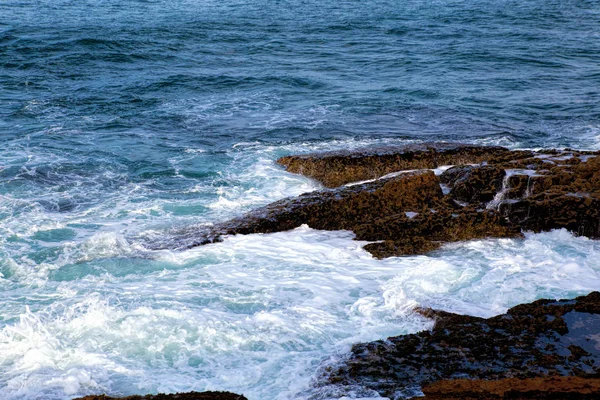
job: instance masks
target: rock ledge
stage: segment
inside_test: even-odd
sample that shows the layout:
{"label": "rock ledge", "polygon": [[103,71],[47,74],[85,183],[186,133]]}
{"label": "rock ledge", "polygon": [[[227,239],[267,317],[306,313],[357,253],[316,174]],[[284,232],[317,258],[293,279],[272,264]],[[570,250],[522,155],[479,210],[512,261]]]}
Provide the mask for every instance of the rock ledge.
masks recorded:
{"label": "rock ledge", "polygon": [[403,147],[378,148],[352,152],[344,152],[284,157],[278,161],[292,172],[301,173],[319,180],[330,188],[279,201],[232,220],[194,230],[175,247],[184,248],[221,241],[225,235],[278,232],[292,229],[304,224],[316,229],[354,231],[357,240],[373,241],[364,248],[378,258],[425,253],[436,249],[447,242],[484,238],[510,238],[522,236],[522,230],[538,232],[564,228],[576,234],[594,238],[600,238],[600,153],[569,150],[513,151],[500,147],[486,147],[452,144],[425,144]]}
{"label": "rock ledge", "polygon": [[[411,392],[416,388],[437,382],[451,380],[463,385],[456,379],[489,380],[575,377],[584,379],[600,377],[600,291],[571,300],[539,300],[532,303],[519,305],[508,310],[506,314],[486,319],[427,309],[419,309],[415,311],[436,321],[432,331],[394,337],[374,342],[354,345],[348,358],[339,365],[327,367],[315,386],[322,387],[334,386],[353,390],[357,387],[373,391],[392,399]],[[429,386],[430,393],[448,389],[452,384]],[[595,394],[599,394],[597,382],[592,385]]]}

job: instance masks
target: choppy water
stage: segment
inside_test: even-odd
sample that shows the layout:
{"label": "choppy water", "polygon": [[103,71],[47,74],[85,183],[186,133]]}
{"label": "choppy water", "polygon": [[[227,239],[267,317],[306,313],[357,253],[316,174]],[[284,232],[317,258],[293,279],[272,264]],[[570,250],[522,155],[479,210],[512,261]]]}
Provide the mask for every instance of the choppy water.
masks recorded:
{"label": "choppy water", "polygon": [[542,297],[569,297],[600,288],[600,244],[561,231],[529,236],[524,240],[489,240],[450,245],[429,256],[373,260],[347,232],[322,232],[303,227],[291,232],[230,238],[226,242],[182,252],[149,251],[145,243],[172,239],[196,226],[223,220],[278,199],[319,188],[313,181],[281,171],[274,162],[280,155],[426,140],[444,140],[523,147],[573,147],[600,150],[600,7],[596,1],[531,0],[288,1],[247,0],[201,1],[7,1],[0,2],[0,395],[4,399],[67,399],[89,393],[123,394],[219,389],[245,393],[250,400],[304,398],[314,395],[309,383],[321,361],[343,354],[354,343],[427,328],[427,322],[407,312],[417,304],[483,316],[495,315],[516,304]]}

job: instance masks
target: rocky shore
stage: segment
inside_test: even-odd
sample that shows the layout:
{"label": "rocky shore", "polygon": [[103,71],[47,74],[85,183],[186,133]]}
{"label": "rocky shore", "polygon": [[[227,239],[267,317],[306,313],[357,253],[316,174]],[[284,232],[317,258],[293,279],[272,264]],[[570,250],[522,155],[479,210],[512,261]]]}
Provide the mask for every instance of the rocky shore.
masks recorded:
{"label": "rocky shore", "polygon": [[566,377],[548,377],[544,378],[517,379],[512,378],[494,381],[461,379],[457,380],[436,382],[423,388],[424,397],[417,397],[412,400],[485,400],[500,399],[523,400],[533,399],[544,400],[593,400],[598,399],[600,392],[600,379],[596,378]]}
{"label": "rocky shore", "polygon": [[[600,291],[570,300],[541,300],[511,308],[504,314],[487,319],[449,313],[444,311],[425,309],[415,311],[436,321],[433,330],[354,345],[348,357],[335,365],[325,368],[316,385],[337,393],[356,390],[371,391],[393,399],[403,396],[415,395],[425,384],[425,393],[434,398],[442,393],[460,398],[468,398],[467,394],[474,391],[487,396],[474,398],[515,398],[504,394],[511,390],[530,391],[532,385],[554,392],[569,391],[579,392],[578,382],[590,386],[586,389],[596,396],[600,395]],[[496,382],[478,387],[473,380]],[[557,380],[546,380],[550,378],[563,377]],[[513,386],[516,381],[521,386]]]}
{"label": "rocky shore", "polygon": [[[364,397],[383,396],[394,400],[408,398],[430,400],[552,399],[593,400],[600,398],[600,292],[593,292],[588,295],[566,300],[540,300],[511,308],[504,314],[487,319],[428,309],[415,309],[422,317],[434,319],[435,324],[432,330],[354,345],[349,355],[333,364],[322,366],[314,384],[316,394],[312,398],[322,400],[357,395]],[[191,392],[117,398],[100,395],[88,396],[73,400],[246,400],[245,396],[224,392]]]}
{"label": "rocky shore", "polygon": [[[353,231],[357,240],[370,241],[364,248],[378,258],[426,253],[437,249],[445,243],[481,238],[519,238],[524,230],[537,232],[563,228],[583,237],[600,238],[600,153],[570,150],[514,151],[499,147],[485,147],[451,144],[423,144],[414,146],[381,148],[352,152],[340,152],[284,157],[277,161],[289,171],[305,175],[321,182],[325,189],[278,201],[238,218],[192,232],[179,248],[191,247],[221,241],[225,235],[280,232],[305,224],[316,229]],[[395,399],[424,395],[430,399],[600,399],[600,292],[569,300],[540,300],[512,308],[505,314],[486,319],[429,309],[414,310],[424,318],[433,318],[435,323],[433,330],[354,345],[347,358],[322,367],[314,384],[319,394],[314,399],[338,398],[345,395],[384,396]],[[132,400],[240,400],[244,396],[211,392],[125,398]],[[89,396],[80,400],[110,400],[102,396]]]}
{"label": "rocky shore", "polygon": [[427,253],[449,242],[492,237],[497,238],[520,237],[523,230],[538,232],[564,228],[576,234],[594,238],[600,236],[600,153],[569,150],[529,151],[513,151],[500,147],[485,147],[451,144],[424,144],[404,147],[379,148],[353,152],[342,152],[284,157],[277,161],[291,172],[301,173],[319,181],[328,188],[275,202],[241,217],[192,232],[190,241],[182,241],[185,248],[221,241],[225,235],[276,232],[293,229],[303,224],[322,230],[349,230],[355,233],[356,239],[373,242],[364,247],[377,258]]}

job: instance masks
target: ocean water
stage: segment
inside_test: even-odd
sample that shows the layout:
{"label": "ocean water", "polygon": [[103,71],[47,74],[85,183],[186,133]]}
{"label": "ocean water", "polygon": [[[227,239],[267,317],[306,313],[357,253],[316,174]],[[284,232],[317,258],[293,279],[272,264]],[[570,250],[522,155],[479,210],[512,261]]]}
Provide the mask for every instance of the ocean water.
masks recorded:
{"label": "ocean water", "polygon": [[[572,297],[600,288],[600,243],[559,231],[527,235],[524,240],[484,240],[452,244],[426,256],[374,260],[348,232],[322,232],[304,226],[290,232],[231,237],[220,243],[184,251],[150,250],[156,242],[172,243],[197,227],[234,217],[269,202],[321,188],[316,182],[285,172],[274,163],[280,155],[436,140],[526,148],[569,147],[600,150],[600,4],[591,0],[407,0],[401,1],[137,0],[1,1],[0,7],[0,399],[68,399],[93,392],[120,395],[197,390],[232,390],[255,400],[319,398],[311,383],[319,366],[343,358],[351,344],[426,329],[431,323],[409,312],[416,304],[480,316],[493,316],[516,304],[544,297]],[[377,397],[358,388],[346,397]]]}

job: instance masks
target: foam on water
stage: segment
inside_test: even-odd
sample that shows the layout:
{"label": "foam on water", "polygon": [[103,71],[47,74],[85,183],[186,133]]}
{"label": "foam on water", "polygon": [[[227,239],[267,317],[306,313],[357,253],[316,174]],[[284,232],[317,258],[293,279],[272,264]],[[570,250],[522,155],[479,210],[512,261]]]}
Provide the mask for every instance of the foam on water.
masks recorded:
{"label": "foam on water", "polygon": [[[196,390],[228,390],[243,393],[251,400],[319,397],[319,391],[309,387],[321,362],[334,362],[345,354],[352,344],[425,329],[432,323],[410,312],[417,305],[487,317],[505,311],[507,307],[543,297],[572,297],[600,287],[599,242],[575,237],[564,231],[528,235],[524,240],[509,239],[476,241],[448,245],[431,255],[374,260],[348,232],[319,232],[304,226],[292,231],[266,235],[231,236],[223,242],[183,251],[149,250],[147,244],[152,241],[178,241],[178,229],[223,220],[278,199],[321,188],[315,181],[287,173],[273,161],[284,154],[406,143],[406,140],[368,140],[299,143],[280,146],[257,143],[241,143],[225,152],[224,159],[215,174],[195,176],[188,171],[208,154],[198,147],[183,147],[166,161],[174,173],[126,180],[114,186],[101,183],[121,175],[117,166],[82,175],[82,170],[69,178],[80,180],[67,186],[20,186],[0,198],[2,251],[0,255],[0,287],[4,293],[0,321],[0,398],[68,399],[83,394],[106,392],[117,395]],[[41,196],[51,198],[62,194],[77,198],[99,197],[99,202],[62,211],[40,205]],[[5,158],[7,169],[28,162],[26,157]],[[364,390],[338,396],[367,396]],[[52,168],[58,172],[67,160],[60,160]],[[175,188],[161,186],[173,179]],[[44,163],[40,158],[28,171]]]}
{"label": "foam on water", "polygon": [[62,281],[59,274],[33,293],[14,287],[6,291],[8,299],[25,294],[28,300],[9,315],[5,313],[0,339],[3,398],[65,398],[77,394],[106,391],[115,394],[214,389],[226,389],[244,393],[251,399],[283,399],[314,394],[307,390],[315,368],[327,357],[345,352],[352,343],[420,330],[428,327],[430,323],[410,313],[413,306],[420,305],[487,317],[505,311],[507,307],[542,297],[567,297],[588,292],[600,286],[600,267],[597,242],[574,237],[564,231],[528,235],[525,240],[510,239],[478,241],[449,245],[433,255],[375,260],[359,247],[364,243],[353,241],[351,233],[315,231],[305,226],[290,232],[230,237],[225,242],[176,253],[156,252],[154,261],[166,264],[164,270],[133,270],[123,277],[107,273],[95,275],[82,265],[76,280]]}
{"label": "foam on water", "polygon": [[429,323],[407,313],[416,303],[487,316],[511,305],[543,296],[568,297],[598,287],[597,243],[558,232],[529,236],[524,240],[480,241],[451,245],[429,256],[373,260],[347,232],[318,232],[305,228],[281,234],[228,238],[225,242],[187,251],[151,250],[185,247],[181,237],[282,198],[322,188],[314,181],[287,173],[274,162],[279,156],[441,140],[520,148],[541,146],[600,149],[598,87],[599,15],[592,1],[514,2],[511,6],[491,0],[461,2],[385,1],[353,2],[303,1],[284,8],[280,2],[256,0],[122,2],[115,0],[83,2],[44,0],[40,2],[0,1],[2,101],[0,105],[0,286],[0,399],[64,399],[91,392],[122,394],[183,390],[228,389],[245,393],[252,400],[306,397],[312,373],[323,359],[344,353],[353,342],[423,329]]}

